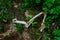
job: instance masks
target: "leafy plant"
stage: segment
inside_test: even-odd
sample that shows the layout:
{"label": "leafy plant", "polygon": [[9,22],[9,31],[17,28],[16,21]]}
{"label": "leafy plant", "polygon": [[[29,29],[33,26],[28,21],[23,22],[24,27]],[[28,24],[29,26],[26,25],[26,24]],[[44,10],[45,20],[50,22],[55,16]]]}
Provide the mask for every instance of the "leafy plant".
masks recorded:
{"label": "leafy plant", "polygon": [[16,28],[17,32],[23,33],[22,32],[24,29],[22,24],[16,24],[16,26],[17,30]]}
{"label": "leafy plant", "polygon": [[26,9],[30,8],[34,9],[36,5],[38,5],[40,2],[40,0],[24,0],[23,5],[22,3],[22,8]]}
{"label": "leafy plant", "polygon": [[1,23],[0,26],[0,31],[3,29],[3,25]]}
{"label": "leafy plant", "polygon": [[0,0],[0,9],[8,8],[6,9],[8,9],[12,7],[12,3],[11,0]]}
{"label": "leafy plant", "polygon": [[37,23],[38,22],[32,22],[32,26],[35,26]]}
{"label": "leafy plant", "polygon": [[55,29],[52,33],[57,36],[60,36],[60,29],[56,30]]}
{"label": "leafy plant", "polygon": [[31,18],[32,17],[28,16],[27,15],[26,20],[30,20]]}
{"label": "leafy plant", "polygon": [[[29,20],[33,17],[28,16],[27,15],[26,20],[30,21]],[[37,23],[37,21],[33,21],[35,22],[32,22],[32,26],[35,26]]]}
{"label": "leafy plant", "polygon": [[60,40],[60,37],[56,37],[55,40]]}
{"label": "leafy plant", "polygon": [[[59,23],[54,24],[56,25],[60,23],[59,18],[60,20],[59,16],[60,18],[60,0],[32,0],[34,1],[30,0],[25,0],[23,4],[22,5],[24,9],[33,8],[31,9],[35,8],[36,9],[35,7],[37,7],[35,6],[40,4],[42,9],[40,11],[42,10],[43,11],[47,14],[47,18],[46,18],[45,22],[46,30],[47,28],[50,32],[52,30],[48,29],[51,27],[52,23],[55,23],[55,21]],[[55,29],[53,32],[53,35],[55,35],[59,36],[60,35],[59,31],[60,33],[60,29],[58,30]],[[46,39],[51,40],[50,37],[49,37],[44,34],[45,35],[43,35],[45,40],[48,40]],[[32,23],[33,26],[35,23]],[[59,25],[58,28],[60,27]],[[40,8],[40,7],[39,6],[39,8]]]}
{"label": "leafy plant", "polygon": [[43,39],[41,40],[51,40],[49,36],[48,34],[47,36],[46,32],[44,35],[43,33]]}
{"label": "leafy plant", "polygon": [[4,22],[9,22],[7,21],[11,19],[14,18],[13,12],[10,16],[9,9],[13,6],[11,0],[0,0],[0,20]]}
{"label": "leafy plant", "polygon": [[[4,30],[5,25],[1,25],[7,23],[11,21],[11,19],[13,19],[14,18],[14,13],[13,12],[10,12],[11,7],[13,7],[13,3],[11,2],[11,0],[0,0],[0,30]],[[5,30],[6,30],[6,29]],[[2,31],[1,31],[2,32]]]}
{"label": "leafy plant", "polygon": [[57,18],[60,17],[57,15],[60,15],[60,10],[59,12],[60,8],[59,9],[60,5],[56,5],[59,4],[60,4],[60,3],[56,3],[60,0],[55,1],[57,0],[45,0],[45,2],[44,2],[42,7],[43,11],[45,11],[47,14],[48,15],[46,19],[46,26],[50,27],[52,22]]}
{"label": "leafy plant", "polygon": [[[59,11],[60,10],[60,5],[59,4],[60,4],[60,0],[24,0],[24,1],[22,5],[24,9],[25,8],[26,9],[31,7],[32,9],[35,8],[35,6],[40,4],[42,9],[40,9],[47,13],[48,16],[47,16],[47,18],[46,18],[46,23],[45,24],[46,24],[46,27],[48,27],[49,28],[51,26],[51,24],[55,19],[59,17],[58,15],[60,15],[60,11]],[[42,2],[42,3],[41,2]],[[41,4],[40,3],[41,3]]]}
{"label": "leafy plant", "polygon": [[36,3],[40,3],[41,0],[35,0]]}

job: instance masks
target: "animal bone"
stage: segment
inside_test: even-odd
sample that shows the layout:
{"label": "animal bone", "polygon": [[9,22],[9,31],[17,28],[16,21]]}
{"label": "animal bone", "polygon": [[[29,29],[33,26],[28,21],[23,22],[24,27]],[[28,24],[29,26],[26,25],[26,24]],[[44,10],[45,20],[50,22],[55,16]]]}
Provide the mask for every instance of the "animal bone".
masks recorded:
{"label": "animal bone", "polygon": [[34,19],[38,17],[42,14],[44,13],[42,12],[40,12],[40,13],[36,15],[31,19],[27,22],[23,21],[20,21],[15,18],[11,21],[14,23],[17,23],[24,24],[26,28],[28,28],[34,20]]}
{"label": "animal bone", "polygon": [[41,27],[39,29],[41,33],[44,29],[45,27],[45,26],[44,22],[45,24],[45,20],[47,15],[45,13],[43,20],[41,24]]}

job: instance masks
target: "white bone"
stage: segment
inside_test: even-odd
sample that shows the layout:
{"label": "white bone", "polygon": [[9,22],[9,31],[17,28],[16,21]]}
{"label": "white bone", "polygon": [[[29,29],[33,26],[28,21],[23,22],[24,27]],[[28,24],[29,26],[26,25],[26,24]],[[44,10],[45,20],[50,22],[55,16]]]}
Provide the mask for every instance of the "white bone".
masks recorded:
{"label": "white bone", "polygon": [[24,21],[20,21],[15,18],[14,20],[13,18],[13,23],[17,23],[24,24],[26,28],[28,28],[34,20],[36,18],[40,16],[43,12],[40,12],[40,13],[36,15],[31,19],[28,21],[28,23]]}

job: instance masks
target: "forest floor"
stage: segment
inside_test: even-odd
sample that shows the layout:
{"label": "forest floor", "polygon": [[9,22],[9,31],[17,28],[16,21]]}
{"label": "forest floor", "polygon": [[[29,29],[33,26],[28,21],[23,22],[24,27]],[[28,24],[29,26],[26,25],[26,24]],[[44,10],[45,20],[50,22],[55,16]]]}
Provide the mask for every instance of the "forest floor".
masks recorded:
{"label": "forest floor", "polygon": [[[47,37],[49,39],[51,38],[53,40],[54,39],[54,35],[53,36],[51,32],[50,33],[48,33],[49,30],[51,30],[51,31],[57,28],[58,29],[58,27],[54,27],[52,26],[49,28],[49,30],[45,29],[43,30],[43,32],[40,32],[39,29],[40,28],[42,22],[42,19],[43,19],[43,15],[41,15],[42,17],[39,17],[35,19],[37,20],[37,24],[34,26],[30,25],[28,29],[24,28],[24,30],[22,31],[22,33],[16,32],[15,28],[13,28],[13,32],[9,33],[9,29],[12,23],[12,20],[9,21],[8,23],[4,23],[3,21],[2,23],[4,27],[4,29],[0,31],[0,38],[2,38],[2,39],[0,39],[0,40],[45,40],[45,37]],[[19,9],[15,7],[12,7],[11,9],[8,10],[10,11],[10,15],[13,11],[16,18],[19,20],[23,20],[26,21],[25,19],[27,18],[26,18],[24,13],[26,12],[23,9],[20,9],[20,12]],[[36,14],[39,13],[39,11],[30,10],[31,15],[33,13],[33,16],[35,15],[34,13],[36,13]],[[15,3],[15,5],[14,6],[20,6],[20,3]],[[47,35],[50,35],[47,37]],[[1,34],[3,34],[2,36]],[[49,37],[50,36],[50,38]],[[32,11],[32,12],[31,11]],[[45,31],[44,31],[45,30]],[[7,35],[6,35],[7,34]],[[6,35],[6,36],[5,35]]]}

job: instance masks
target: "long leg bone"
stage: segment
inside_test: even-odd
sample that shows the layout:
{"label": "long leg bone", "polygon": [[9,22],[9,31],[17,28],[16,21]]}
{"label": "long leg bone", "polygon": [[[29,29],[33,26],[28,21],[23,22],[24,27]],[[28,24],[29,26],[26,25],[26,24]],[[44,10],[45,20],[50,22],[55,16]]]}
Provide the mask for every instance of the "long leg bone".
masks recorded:
{"label": "long leg bone", "polygon": [[[43,12],[41,12],[39,14],[36,15],[31,19],[28,22],[25,22],[25,21],[20,21],[15,18],[15,19],[12,20],[12,24],[10,28],[9,32],[8,31],[5,33],[4,34],[0,34],[1,35],[5,36],[3,38],[0,38],[0,39],[3,39],[6,35],[9,35],[11,33],[12,29],[14,26],[13,26],[13,23],[20,23],[20,24],[24,24],[27,29],[35,19],[36,18],[39,17],[41,14],[43,14]],[[44,16],[42,24],[41,24],[41,27],[44,27],[44,21],[45,21],[46,15]],[[42,31],[44,28],[39,31]],[[8,33],[7,32],[8,32]]]}
{"label": "long leg bone", "polygon": [[40,12],[40,13],[36,15],[31,19],[27,22],[23,21],[20,21],[15,18],[14,20],[13,18],[13,23],[17,23],[24,24],[26,28],[28,28],[34,20],[34,19],[38,17],[42,14],[44,13],[42,12]]}
{"label": "long leg bone", "polygon": [[45,26],[44,22],[45,24],[45,20],[47,15],[45,13],[43,20],[41,24],[41,27],[39,29],[41,33],[44,29],[45,27]]}

